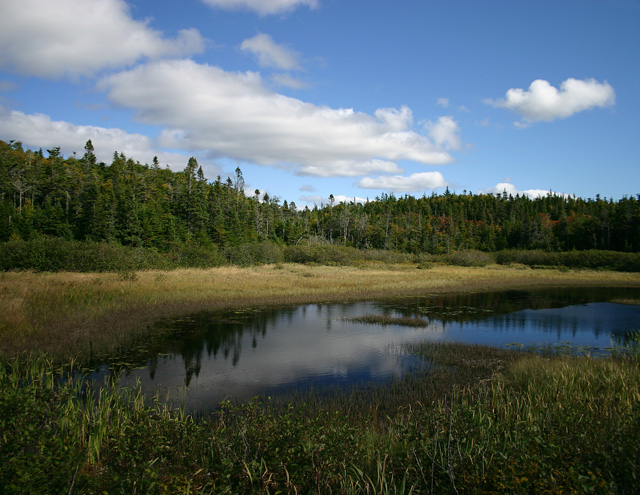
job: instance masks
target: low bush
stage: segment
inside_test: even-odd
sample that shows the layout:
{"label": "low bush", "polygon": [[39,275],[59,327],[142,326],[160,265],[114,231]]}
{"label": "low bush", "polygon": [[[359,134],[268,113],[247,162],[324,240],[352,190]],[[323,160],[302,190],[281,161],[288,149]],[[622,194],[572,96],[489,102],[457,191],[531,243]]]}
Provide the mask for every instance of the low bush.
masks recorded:
{"label": "low bush", "polygon": [[[207,268],[225,265],[228,261],[222,252],[214,245],[205,246],[194,244],[176,244],[171,245],[170,249],[167,253],[166,268]],[[154,268],[165,268],[162,266],[158,266]]]}
{"label": "low bush", "polygon": [[312,244],[308,245],[289,246],[284,249],[284,257],[285,261],[295,263],[313,263],[325,265],[351,265],[356,264],[365,260],[365,252],[351,247],[326,244]]}
{"label": "low bush", "polygon": [[640,271],[640,253],[631,253],[611,251],[594,250],[559,252],[548,252],[540,250],[504,250],[496,253],[496,263],[504,264],[518,263],[534,267],[563,267],[577,269],[604,269],[618,271],[636,272]]}
{"label": "low bush", "polygon": [[467,267],[481,267],[486,266],[495,262],[495,258],[492,254],[476,250],[462,250],[446,256],[445,260],[448,264]]}
{"label": "low bush", "polygon": [[32,270],[38,272],[74,271],[79,272],[118,272],[136,270],[190,268],[207,268],[231,264],[246,266],[287,262],[325,265],[352,266],[367,262],[394,264],[414,262],[421,268],[430,268],[436,261],[464,267],[482,267],[493,263],[506,264],[516,263],[532,267],[550,267],[566,269],[601,269],[631,272],[640,272],[640,253],[632,253],[596,250],[560,252],[549,252],[541,250],[507,250],[491,253],[475,250],[463,250],[448,255],[412,254],[378,249],[362,250],[347,246],[328,244],[315,244],[282,246],[274,242],[250,243],[227,247],[223,250],[212,244],[206,245],[195,243],[168,243],[161,252],[154,248],[136,247],[104,242],[85,242],[47,237],[40,237],[29,240],[11,240],[0,243],[0,271],[15,270]]}
{"label": "low bush", "polygon": [[0,270],[32,270],[38,272],[72,271],[77,272],[123,272],[137,270],[187,268],[191,267],[204,268],[226,264],[226,259],[215,246],[201,246],[193,244],[172,244],[167,247],[167,251],[163,253],[151,248],[124,246],[114,243],[105,243],[85,242],[43,237],[27,241],[17,240],[0,243]]}
{"label": "low bush", "polygon": [[393,251],[377,249],[368,249],[362,251],[365,260],[369,261],[392,264],[399,264],[412,262],[414,259],[414,255],[397,251]]}
{"label": "low bush", "polygon": [[282,247],[273,242],[264,242],[262,243],[249,243],[236,246],[230,246],[225,249],[225,255],[230,264],[242,266],[247,266],[265,264],[274,264],[284,262],[284,253]]}

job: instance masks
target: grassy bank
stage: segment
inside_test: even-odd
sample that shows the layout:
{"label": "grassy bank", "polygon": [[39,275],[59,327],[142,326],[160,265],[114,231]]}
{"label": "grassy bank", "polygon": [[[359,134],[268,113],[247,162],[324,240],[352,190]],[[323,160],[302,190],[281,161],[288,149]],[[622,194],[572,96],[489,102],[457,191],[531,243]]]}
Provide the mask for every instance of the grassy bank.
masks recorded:
{"label": "grassy bank", "polygon": [[640,470],[640,370],[637,345],[629,352],[606,359],[550,357],[472,346],[426,344],[411,348],[434,364],[432,370],[372,389],[294,402],[288,405],[254,402],[241,406],[226,405],[217,413],[197,420],[160,405],[146,406],[138,391],[111,386],[97,395],[81,381],[65,379],[58,369],[43,358],[17,361],[0,360],[0,484],[5,494],[22,493],[337,493],[352,494],[415,493],[635,493]]}
{"label": "grassy bank", "polygon": [[347,494],[396,493],[635,493],[640,473],[640,353],[638,339],[606,359],[535,354],[459,344],[428,344],[411,346],[408,351],[423,357],[431,366],[387,384],[324,394],[311,393],[281,401],[253,402],[238,406],[227,403],[213,415],[195,418],[165,407],[159,400],[148,404],[137,389],[123,389],[115,382],[96,393],[81,375],[68,374],[92,353],[106,352],[150,335],[149,325],[158,318],[198,312],[307,303],[547,287],[640,287],[640,274],[527,268],[522,265],[474,267],[369,262],[354,268],[292,264],[188,270],[105,273],[0,272],[0,318],[0,493],[125,493],[343,493]]}
{"label": "grassy bank", "polygon": [[640,274],[602,271],[569,271],[550,269],[539,270],[520,266],[490,265],[486,267],[465,267],[437,264],[428,269],[417,269],[421,266],[415,263],[389,264],[371,262],[358,267],[346,266],[339,267],[290,264],[264,265],[244,268],[232,267],[115,273],[54,273],[0,272],[0,307],[7,309],[0,313],[0,353],[6,356],[16,355],[26,350],[46,350],[52,357],[64,359],[74,356],[81,361],[89,355],[109,352],[147,334],[149,325],[157,318],[236,308],[250,308],[320,302],[341,302],[418,295],[548,287],[594,286],[640,287]]}

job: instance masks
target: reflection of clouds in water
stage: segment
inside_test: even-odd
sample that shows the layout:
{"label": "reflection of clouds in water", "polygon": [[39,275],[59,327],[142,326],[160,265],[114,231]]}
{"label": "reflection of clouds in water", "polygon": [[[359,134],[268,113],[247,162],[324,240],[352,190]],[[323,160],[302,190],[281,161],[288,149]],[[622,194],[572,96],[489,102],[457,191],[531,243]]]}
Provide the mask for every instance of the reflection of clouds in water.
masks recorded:
{"label": "reflection of clouds in water", "polygon": [[[385,326],[356,323],[347,319],[374,311],[373,305],[360,303],[351,305],[316,305],[315,311],[309,311],[309,306],[286,310],[281,318],[266,321],[256,318],[255,323],[247,323],[254,331],[233,334],[233,351],[215,356],[205,356],[195,365],[191,358],[187,363],[182,355],[173,355],[159,358],[154,364],[152,378],[150,369],[135,370],[124,380],[124,384],[133,384],[139,377],[147,394],[159,390],[163,396],[168,391],[173,398],[187,385],[186,392],[187,401],[192,404],[216,402],[230,395],[249,397],[269,389],[306,380],[327,380],[348,381],[350,377],[367,377],[372,379],[396,376],[402,372],[403,365],[397,354],[390,351],[393,345],[403,342],[407,343],[442,339],[442,324],[433,322],[428,328],[413,328],[394,325]],[[195,368],[198,373],[190,373]]]}
{"label": "reflection of clouds in water", "polygon": [[560,342],[570,342],[574,345],[598,348],[604,348],[611,345],[611,341],[624,336],[626,332],[640,329],[640,307],[608,303],[591,303],[559,308],[533,310],[528,309],[479,321],[472,321],[450,324],[448,328],[447,339],[498,346],[515,341],[523,345],[542,344],[554,344]]}
{"label": "reflection of clouds in water", "polygon": [[[162,398],[168,393],[173,398],[185,397],[189,409],[209,409],[225,398],[245,399],[272,389],[300,383],[343,383],[384,378],[401,374],[406,367],[401,358],[400,344],[425,342],[450,341],[501,346],[515,341],[525,345],[572,341],[575,345],[607,347],[612,333],[640,328],[640,308],[602,303],[586,304],[556,309],[524,309],[501,315],[479,314],[480,319],[470,319],[473,300],[467,299],[466,312],[459,317],[447,310],[440,320],[436,314],[423,315],[418,310],[426,304],[410,303],[403,308],[401,304],[359,303],[340,305],[312,305],[240,315],[233,325],[205,318],[195,322],[196,336],[174,341],[166,356],[157,357],[147,369],[131,371],[122,381],[132,385],[140,377],[145,393],[159,392]],[[428,324],[426,328],[355,323],[349,319],[369,314],[380,314],[424,317]]]}

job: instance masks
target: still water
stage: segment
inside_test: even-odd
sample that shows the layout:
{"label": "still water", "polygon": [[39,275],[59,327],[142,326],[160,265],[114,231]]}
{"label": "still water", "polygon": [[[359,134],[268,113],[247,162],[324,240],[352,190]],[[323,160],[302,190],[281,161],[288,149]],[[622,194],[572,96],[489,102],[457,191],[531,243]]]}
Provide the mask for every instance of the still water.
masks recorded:
{"label": "still water", "polygon": [[[159,322],[158,329],[161,337],[145,343],[119,361],[126,362],[122,383],[130,386],[139,380],[146,394],[158,393],[162,399],[183,403],[188,411],[213,410],[222,399],[245,400],[256,395],[272,395],[293,390],[381,381],[409,372],[419,362],[402,351],[402,344],[430,341],[447,342],[451,341],[502,347],[516,343],[520,345],[553,345],[568,343],[598,352],[631,331],[640,330],[640,307],[609,302],[617,298],[640,298],[639,291],[606,289],[565,290],[524,291],[399,299],[385,302],[366,302],[343,304],[317,304],[286,308],[215,314],[202,314]],[[426,327],[414,327],[357,323],[351,319],[367,315],[410,316],[424,319]],[[97,368],[96,377],[104,376],[110,367],[105,364]]]}

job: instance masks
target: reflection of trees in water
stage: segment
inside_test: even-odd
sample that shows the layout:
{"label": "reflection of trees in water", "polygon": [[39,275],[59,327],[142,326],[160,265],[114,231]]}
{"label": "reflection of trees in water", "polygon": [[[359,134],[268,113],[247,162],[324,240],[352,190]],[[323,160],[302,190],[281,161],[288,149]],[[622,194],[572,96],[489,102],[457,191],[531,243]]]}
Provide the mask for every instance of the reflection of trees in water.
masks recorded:
{"label": "reflection of trees in water", "polygon": [[[146,339],[144,347],[138,347],[123,359],[135,366],[147,365],[151,380],[155,377],[159,360],[164,356],[170,355],[183,360],[185,369],[185,383],[188,387],[193,378],[200,374],[203,357],[216,359],[221,356],[235,366],[239,363],[242,351],[242,345],[247,335],[252,348],[257,348],[260,340],[266,337],[268,327],[280,323],[292,323],[295,318],[325,319],[329,331],[332,319],[343,317],[345,309],[353,305],[331,305],[315,304],[297,307],[264,309],[259,311],[233,312],[215,315],[203,313],[181,318],[167,319],[158,324],[154,333],[158,337]],[[580,326],[579,318],[539,318],[533,322],[520,312],[526,309],[548,309],[608,300],[619,297],[639,297],[640,292],[627,289],[576,289],[559,288],[546,290],[493,292],[405,299],[363,306],[363,311],[369,311],[374,308],[376,312],[391,316],[421,317],[440,324],[444,330],[448,323],[476,322],[493,320],[492,325],[499,331],[524,329],[526,325],[547,331],[560,333],[569,330],[575,335]],[[598,335],[608,331],[596,326],[593,331]]]}
{"label": "reflection of trees in water", "polygon": [[[585,318],[578,315],[562,314],[561,316],[553,313],[533,316],[523,311],[491,317],[490,327],[497,332],[523,332],[533,330],[544,333],[554,333],[559,340],[569,334],[574,338],[579,334],[587,331],[597,337],[610,333],[617,334],[623,337],[627,330],[619,331],[611,330],[610,323],[606,325],[600,319],[594,318],[585,325]],[[467,325],[479,327],[484,322],[476,321],[469,321]],[[615,315],[611,314],[610,319],[615,321]]]}
{"label": "reflection of trees in water", "polygon": [[640,296],[640,291],[624,288],[554,288],[550,289],[526,291],[514,290],[499,292],[476,293],[418,298],[408,302],[403,301],[398,303],[383,305],[383,314],[399,313],[403,316],[415,316],[443,322],[464,322],[484,320],[529,309],[533,310],[559,308],[572,305],[586,304],[592,302],[605,302],[618,297],[629,297],[632,292]]}
{"label": "reflection of trees in water", "polygon": [[291,322],[296,308],[269,309],[253,312],[240,313],[236,312],[217,315],[203,313],[184,318],[166,320],[160,325],[171,330],[163,333],[169,335],[154,345],[147,346],[143,355],[138,356],[137,362],[142,363],[147,362],[152,380],[155,375],[159,359],[166,354],[182,358],[185,368],[185,385],[189,386],[193,376],[197,377],[201,370],[203,356],[214,358],[221,356],[226,360],[230,359],[233,367],[239,363],[244,338],[249,334],[252,348],[257,348],[259,340],[266,336],[268,326],[284,318]]}

